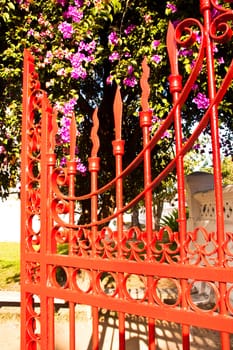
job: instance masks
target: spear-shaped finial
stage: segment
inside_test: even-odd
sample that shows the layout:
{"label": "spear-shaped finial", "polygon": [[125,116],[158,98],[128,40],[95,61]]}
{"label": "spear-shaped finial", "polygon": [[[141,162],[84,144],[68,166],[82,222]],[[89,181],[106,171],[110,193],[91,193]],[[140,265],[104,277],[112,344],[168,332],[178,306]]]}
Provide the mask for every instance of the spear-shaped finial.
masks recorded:
{"label": "spear-shaped finial", "polygon": [[76,144],[76,140],[77,130],[75,117],[74,113],[72,113],[70,129],[70,160],[73,161],[75,160],[75,154]]}
{"label": "spear-shaped finial", "polygon": [[120,92],[120,88],[118,85],[117,88],[113,106],[114,119],[115,125],[115,138],[116,140],[120,140],[121,139],[122,123],[122,100]]}
{"label": "spear-shaped finial", "polygon": [[90,137],[93,145],[91,153],[91,157],[97,157],[97,154],[99,149],[100,141],[99,143],[98,130],[99,126],[98,113],[98,109],[97,107],[94,111],[92,119],[93,119],[93,126],[91,130],[91,135]]}
{"label": "spear-shaped finial", "polygon": [[171,21],[169,21],[168,29],[167,33],[166,42],[169,60],[170,61],[171,73],[173,75],[178,75],[179,73],[178,66],[178,62],[177,47],[175,39],[175,30],[173,25]]}
{"label": "spear-shaped finial", "polygon": [[150,90],[150,86],[148,82],[150,74],[150,72],[149,65],[148,67],[146,56],[143,60],[142,65],[142,75],[140,80],[140,84],[142,92],[141,97],[141,105],[142,111],[148,111],[149,109],[149,100]]}

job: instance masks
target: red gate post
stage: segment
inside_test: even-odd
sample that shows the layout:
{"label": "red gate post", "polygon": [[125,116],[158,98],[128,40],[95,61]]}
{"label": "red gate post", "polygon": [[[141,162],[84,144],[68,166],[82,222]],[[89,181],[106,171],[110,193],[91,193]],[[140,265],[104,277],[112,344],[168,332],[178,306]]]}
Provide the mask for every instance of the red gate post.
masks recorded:
{"label": "red gate post", "polygon": [[[22,127],[22,137],[21,160],[21,191],[20,195],[21,203],[21,245],[20,249],[21,261],[21,319],[21,349],[27,349],[27,345],[30,340],[30,337],[27,331],[27,327],[29,327],[28,321],[30,314],[27,308],[28,307],[33,304],[33,301],[25,287],[25,282],[27,278],[26,271],[26,261],[25,257],[27,232],[25,223],[27,219],[28,187],[28,175],[25,171],[28,165],[28,152],[30,147],[27,133],[30,126],[29,115],[30,117],[30,108],[29,101],[30,95],[32,88],[32,83],[31,79],[34,72],[34,61],[29,51],[25,50],[24,52],[23,75],[23,104]],[[36,349],[36,345],[30,349],[32,350]]]}
{"label": "red gate post", "polygon": [[[213,156],[214,183],[215,195],[216,219],[216,231],[218,246],[218,266],[224,266],[224,255],[223,245],[225,240],[224,227],[223,197],[222,188],[221,161],[220,151],[219,130],[218,107],[216,103],[211,109],[210,119],[211,137]],[[210,34],[211,30],[210,30],[212,19],[211,11],[212,9],[212,5],[210,0],[200,0],[200,12],[202,13],[204,20],[204,26],[205,30],[204,32],[206,43],[206,54],[208,82],[208,90],[210,103],[215,100],[216,94],[215,67],[214,69],[214,44]],[[219,282],[220,300],[220,313],[226,316],[227,312],[225,301],[226,289],[226,283]],[[222,349],[226,350],[230,350],[230,338],[228,333],[221,332]]]}

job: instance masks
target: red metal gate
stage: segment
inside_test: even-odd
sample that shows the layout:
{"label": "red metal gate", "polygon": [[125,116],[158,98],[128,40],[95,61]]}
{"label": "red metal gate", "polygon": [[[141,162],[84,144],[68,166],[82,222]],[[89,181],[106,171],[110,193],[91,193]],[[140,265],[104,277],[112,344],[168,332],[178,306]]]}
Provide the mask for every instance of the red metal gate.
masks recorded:
{"label": "red metal gate", "polygon": [[[203,16],[203,24],[193,19],[184,20],[175,30],[171,24],[168,31],[168,52],[171,65],[170,88],[174,106],[154,136],[150,137],[152,117],[148,101],[150,93],[148,82],[149,70],[144,59],[141,83],[142,93],[139,120],[142,131],[143,148],[141,152],[127,168],[123,169],[124,142],[121,137],[122,102],[119,88],[116,94],[114,105],[115,135],[113,146],[116,168],[116,177],[102,188],[98,188],[98,177],[101,172],[100,166],[97,111],[94,112],[91,138],[93,146],[89,161],[89,170],[91,178],[91,192],[81,197],[75,195],[76,168],[75,153],[76,127],[73,115],[70,130],[70,158],[65,168],[58,167],[55,152],[55,137],[57,132],[56,115],[39,83],[32,56],[25,50],[24,69],[22,143],[22,170],[21,189],[22,217],[21,254],[21,350],[29,349],[56,350],[57,327],[56,305],[64,301],[68,309],[69,337],[66,349],[86,349],[82,333],[77,333],[79,321],[77,308],[83,305],[91,307],[90,341],[88,349],[114,349],[113,345],[103,346],[101,338],[103,331],[103,317],[108,321],[108,326],[118,328],[117,349],[130,349],[130,329],[135,331],[135,320],[145,320],[146,348],[151,350],[156,349],[159,336],[155,329],[161,320],[181,325],[182,349],[190,349],[190,326],[216,330],[221,336],[221,349],[231,349],[230,338],[233,328],[233,309],[232,300],[233,288],[232,247],[233,233],[224,232],[224,213],[222,193],[218,117],[218,108],[231,82],[233,74],[232,62],[219,89],[215,89],[214,53],[213,46],[215,41],[224,42],[229,35],[228,24],[233,14],[212,1],[202,0],[199,5]],[[197,228],[192,232],[186,231],[186,200],[184,178],[184,157],[207,125],[210,125],[213,157],[216,218],[216,233],[208,232],[203,228]],[[152,201],[153,191],[158,185],[176,167],[178,194],[179,232],[173,232],[166,227],[157,232],[152,229]],[[210,105],[188,140],[184,143],[182,139],[182,127],[181,110],[196,80],[204,59],[207,64],[207,76]],[[197,59],[186,84],[182,87],[178,69],[175,36],[178,43],[184,31],[188,37],[182,44],[193,41],[192,26],[198,26],[201,34],[201,43]],[[175,157],[156,178],[152,178],[151,165],[151,152],[164,133],[172,124],[175,131]],[[124,203],[124,180],[140,163],[144,164],[144,189],[129,203]],[[123,213],[144,199],[146,222],[143,230],[136,227],[125,229],[123,223]],[[98,195],[115,187],[116,212],[103,220],[98,220]],[[193,294],[196,285],[204,281],[212,291],[214,301],[209,308],[203,309],[196,304]],[[76,205],[87,199],[91,200],[91,222],[83,225],[76,225]],[[116,217],[116,230],[109,229],[108,222]],[[218,7],[219,16],[211,17],[212,6]],[[204,236],[204,243],[198,243],[197,238],[198,231]],[[174,294],[171,300],[163,296],[169,289]],[[162,286],[168,280],[172,288]],[[165,230],[168,235],[167,241],[163,240]],[[144,332],[140,326],[135,333]],[[106,285],[106,280],[111,280],[111,285]],[[175,242],[176,249],[170,249]],[[210,241],[213,248],[208,249]],[[139,348],[139,343],[135,344],[135,348]]]}

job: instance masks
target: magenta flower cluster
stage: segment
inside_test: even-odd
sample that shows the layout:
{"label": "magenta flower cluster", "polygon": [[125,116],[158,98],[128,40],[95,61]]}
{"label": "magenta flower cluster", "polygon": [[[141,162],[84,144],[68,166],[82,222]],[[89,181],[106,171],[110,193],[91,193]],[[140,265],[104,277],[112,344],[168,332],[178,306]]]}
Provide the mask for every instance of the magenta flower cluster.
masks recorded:
{"label": "magenta flower cluster", "polygon": [[71,76],[72,78],[77,79],[82,78],[80,79],[85,79],[87,76],[87,72],[85,67],[84,66],[85,64],[94,60],[94,56],[93,54],[96,48],[96,44],[94,40],[89,43],[84,43],[86,42],[82,41],[79,43],[77,52],[71,55],[70,55],[69,59],[72,67]]}
{"label": "magenta flower cluster", "polygon": [[123,84],[129,87],[133,87],[132,88],[136,85],[137,85],[137,80],[134,74],[134,69],[132,65],[129,65],[127,69],[127,77],[123,80]]}
{"label": "magenta flower cluster", "polygon": [[72,24],[71,24],[66,21],[65,21],[60,24],[59,25],[58,27],[59,31],[63,34],[63,38],[66,39],[70,39],[72,36],[74,32],[74,30]]}
{"label": "magenta flower cluster", "polygon": [[[93,5],[97,8],[101,8],[103,2],[100,0],[91,1],[87,0],[56,0],[56,3],[62,7],[63,15],[62,22],[58,24],[58,30],[63,38],[66,42],[62,43],[61,47],[47,52],[41,66],[52,64],[55,57],[59,62],[66,61],[69,67],[57,64],[57,75],[65,77],[69,76],[73,79],[86,79],[88,75],[88,71],[95,63],[96,55],[98,52],[97,47],[98,43],[93,38],[91,29],[87,32],[85,37],[81,39],[77,34],[77,29],[84,23],[85,17],[84,9]],[[127,87],[133,88],[138,84],[137,77],[135,73],[135,61],[131,60],[131,53],[129,47],[122,47],[124,43],[130,41],[130,35],[134,34],[138,29],[136,25],[129,23],[119,32],[114,29],[108,34],[108,44],[110,53],[108,59],[115,66],[121,60],[125,63],[125,74],[122,80],[123,85]],[[70,125],[71,121],[70,117],[74,111],[77,101],[75,97],[65,103],[57,104],[57,108],[63,116],[60,121],[59,137],[61,144],[68,144],[70,141]],[[48,37],[52,39],[52,35],[55,35],[55,29],[48,25],[42,16],[38,20],[41,26],[45,29],[43,33],[37,32],[32,28],[28,34],[38,38],[39,42],[44,36],[44,42]],[[151,48],[152,52],[151,63],[159,64],[163,58],[160,54],[160,41],[155,39],[151,43]],[[168,1],[167,8],[173,13],[177,11],[175,4],[174,6],[175,1]],[[78,157],[77,159],[77,167],[80,172],[86,172],[86,167],[82,165]],[[152,14],[144,15],[144,20],[146,25],[152,21]],[[106,81],[107,84],[111,84],[115,77],[110,74]],[[72,45],[71,51],[65,46],[67,42]],[[66,160],[65,158],[61,161],[65,164]],[[19,2],[23,2],[23,0],[16,0]],[[165,138],[170,135],[164,135]],[[92,62],[92,65],[88,64]]]}
{"label": "magenta flower cluster", "polygon": [[[70,61],[72,69],[70,74],[73,79],[84,79],[88,76],[87,69],[88,63],[94,61],[95,57],[96,42],[92,41],[91,43],[86,43],[82,40],[78,45],[77,52],[71,54],[66,58]],[[62,34],[64,39],[72,39],[75,32],[75,27],[74,23],[80,23],[84,19],[84,14],[81,8],[84,4],[84,0],[74,0],[74,5],[69,4],[68,0],[57,0],[57,3],[64,7],[67,6],[67,10],[63,13],[64,21],[58,25],[58,29]],[[127,59],[131,57],[131,53],[126,50],[123,55],[118,47],[121,43],[122,37],[114,30],[108,34],[108,43],[111,48],[111,52],[108,58],[111,63],[116,63],[121,60],[121,58]],[[125,77],[123,79],[123,84],[129,87],[133,87],[138,83],[133,71],[130,72],[128,67]],[[134,24],[129,24],[121,34],[125,35],[127,37],[132,34],[136,27]],[[161,62],[161,57],[158,53],[152,56],[152,61],[157,64]],[[155,51],[160,44],[160,40],[153,40],[152,47]],[[106,84],[111,84],[114,78],[111,74],[106,80]],[[63,69],[59,69],[58,75],[65,75],[66,71]],[[151,16],[147,16],[144,18],[146,23],[151,20]],[[90,1],[86,1],[85,5],[90,6]],[[96,1],[95,5],[101,4],[101,1]],[[172,5],[169,2],[168,7]],[[174,7],[172,7],[173,11]]]}
{"label": "magenta flower cluster", "polygon": [[77,102],[77,98],[73,98],[66,102],[63,107],[61,106],[57,106],[57,108],[61,113],[62,111],[63,116],[61,119],[60,124],[60,128],[58,134],[60,137],[60,141],[63,143],[68,143],[70,140],[70,131],[71,117],[74,111],[75,106]]}
{"label": "magenta flower cluster", "polygon": [[208,108],[209,106],[209,102],[210,104],[209,99],[205,94],[199,92],[195,98],[193,98],[193,102],[197,105],[198,109],[204,109],[204,110]]}
{"label": "magenta flower cluster", "polygon": [[[157,63],[155,64],[159,64],[161,62],[162,58],[159,54],[154,54],[151,58],[152,62]],[[155,40],[152,42],[152,46],[153,50],[157,50],[158,49],[160,45],[160,41],[159,40]]]}
{"label": "magenta flower cluster", "polygon": [[[77,99],[73,98],[68,102],[64,105],[63,110],[64,116],[61,118],[60,123],[60,127],[58,132],[59,138],[59,140],[62,145],[69,144],[70,142],[70,136],[71,118],[67,116],[69,116],[73,113],[75,104],[76,104]],[[83,174],[83,175],[86,173],[87,169],[85,165],[81,162],[80,158],[76,157],[77,168],[76,166],[77,171]],[[60,166],[65,167],[67,163],[67,157],[63,156],[60,161]],[[78,153],[78,149],[76,146],[75,154],[77,155]],[[77,135],[78,137],[78,132]]]}
{"label": "magenta flower cluster", "polygon": [[108,37],[108,40],[110,44],[115,46],[117,45],[119,40],[118,36],[116,32],[111,32]]}
{"label": "magenta flower cluster", "polygon": [[171,10],[172,14],[173,13],[177,12],[177,7],[172,3],[168,2],[166,6],[167,8]]}
{"label": "magenta flower cluster", "polygon": [[112,62],[116,61],[120,59],[120,54],[116,51],[115,51],[109,56],[109,60]]}
{"label": "magenta flower cluster", "polygon": [[124,31],[124,32],[127,37],[130,33],[131,35],[131,31],[132,33],[133,31],[136,27],[137,26],[132,24],[128,26]]}
{"label": "magenta flower cluster", "polygon": [[130,75],[132,76],[127,77],[123,80],[123,84],[130,87],[135,87],[133,86],[137,85],[137,80],[135,76],[134,75]]}
{"label": "magenta flower cluster", "polygon": [[60,142],[63,143],[69,143],[70,141],[70,129],[71,119],[65,116],[63,116],[60,122],[61,124],[61,125],[59,129],[58,134],[60,137]]}
{"label": "magenta flower cluster", "polygon": [[75,106],[77,102],[77,98],[73,98],[71,99],[67,102],[64,105],[63,112],[65,116],[71,116],[74,110]]}
{"label": "magenta flower cluster", "polygon": [[152,56],[151,60],[157,64],[159,64],[160,63],[162,58],[160,57],[162,56],[156,54]]}
{"label": "magenta flower cluster", "polygon": [[67,12],[63,12],[65,13],[63,14],[65,18],[71,18],[73,22],[78,23],[82,20],[83,16],[83,11],[79,10],[76,6],[71,6],[71,4],[68,8]]}

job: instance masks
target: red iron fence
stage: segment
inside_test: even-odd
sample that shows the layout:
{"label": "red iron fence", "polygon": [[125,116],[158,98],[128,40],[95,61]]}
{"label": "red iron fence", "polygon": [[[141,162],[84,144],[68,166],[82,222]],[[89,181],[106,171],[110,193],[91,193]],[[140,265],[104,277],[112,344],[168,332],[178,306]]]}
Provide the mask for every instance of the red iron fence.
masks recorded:
{"label": "red iron fence", "polygon": [[[145,59],[143,63],[141,106],[139,121],[142,131],[142,151],[127,167],[123,169],[124,143],[121,136],[123,105],[119,87],[116,93],[114,104],[115,138],[112,144],[116,167],[114,179],[102,187],[98,188],[98,177],[102,175],[100,166],[97,110],[93,113],[93,125],[91,136],[93,146],[89,160],[90,184],[91,192],[77,197],[75,188],[76,174],[75,148],[76,144],[76,127],[75,116],[72,117],[70,132],[70,156],[66,168],[58,167],[55,153],[57,126],[56,115],[39,83],[31,53],[25,50],[24,67],[23,97],[21,200],[22,204],[21,253],[21,350],[42,349],[52,350],[56,348],[56,308],[58,300],[65,303],[68,309],[69,337],[67,349],[82,349],[82,334],[77,334],[79,319],[77,315],[79,306],[84,305],[91,307],[91,339],[88,349],[114,349],[102,346],[100,329],[104,327],[102,321],[105,316],[109,326],[116,328],[118,333],[117,348],[121,350],[129,348],[130,333],[136,320],[144,320],[146,337],[144,341],[147,349],[153,350],[157,348],[158,334],[155,329],[161,320],[180,325],[183,350],[190,349],[190,327],[206,328],[219,332],[221,340],[221,349],[231,349],[230,338],[233,328],[233,252],[232,248],[233,232],[224,232],[224,214],[221,179],[221,165],[218,120],[218,107],[231,83],[233,75],[233,62],[229,67],[220,87],[216,90],[214,65],[215,61],[213,46],[215,41],[224,42],[230,35],[228,24],[233,14],[231,10],[225,10],[213,1],[200,0],[200,9],[203,16],[203,25],[193,18],[182,21],[175,30],[171,24],[168,29],[167,46],[171,66],[170,91],[173,98],[173,107],[153,137],[150,136],[152,113],[149,108],[150,87],[148,83],[149,70]],[[211,233],[200,227],[189,233],[186,228],[186,204],[184,166],[184,158],[207,125],[210,125],[213,160],[216,218],[216,231]],[[158,231],[153,230],[152,213],[153,190],[176,168],[177,181],[179,233],[163,227]],[[207,78],[210,105],[187,141],[183,142],[181,110],[197,78],[204,60],[207,65]],[[193,39],[191,27],[198,27],[202,36],[197,59],[186,83],[182,87],[177,62],[177,44],[184,44]],[[151,169],[151,153],[165,132],[172,125],[174,129],[175,157],[154,179]],[[130,203],[124,203],[124,179],[143,163],[144,187]],[[132,227],[125,229],[123,219],[124,213],[141,201],[145,202],[145,228]],[[99,195],[115,187],[116,212],[100,221],[97,214],[100,210]],[[91,203],[91,221],[82,225],[77,225],[76,214],[77,205],[88,199]],[[213,301],[205,309],[196,302],[194,291],[199,284],[206,284]],[[218,17],[210,17],[213,6],[219,10]],[[108,224],[112,219],[116,219],[116,230],[112,230]],[[183,43],[180,38],[184,31],[188,37]],[[201,244],[196,240],[199,233],[203,238]],[[168,291],[172,292],[172,297],[167,296]]]}

